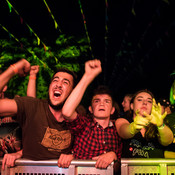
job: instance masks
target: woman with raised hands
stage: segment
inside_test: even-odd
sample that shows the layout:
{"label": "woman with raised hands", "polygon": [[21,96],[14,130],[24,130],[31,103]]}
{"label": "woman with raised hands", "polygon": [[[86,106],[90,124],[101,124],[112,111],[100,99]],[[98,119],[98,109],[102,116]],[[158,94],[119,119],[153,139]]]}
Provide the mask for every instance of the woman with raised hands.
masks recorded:
{"label": "woman with raised hands", "polygon": [[161,114],[161,105],[156,103],[153,95],[150,91],[146,90],[140,90],[134,94],[131,101],[131,105],[132,115],[117,119],[115,123],[117,130],[119,134],[123,139],[123,146],[122,157],[127,158],[164,158],[164,151],[166,147],[173,142],[173,134],[171,130],[164,122],[164,117],[165,119],[167,113]]}

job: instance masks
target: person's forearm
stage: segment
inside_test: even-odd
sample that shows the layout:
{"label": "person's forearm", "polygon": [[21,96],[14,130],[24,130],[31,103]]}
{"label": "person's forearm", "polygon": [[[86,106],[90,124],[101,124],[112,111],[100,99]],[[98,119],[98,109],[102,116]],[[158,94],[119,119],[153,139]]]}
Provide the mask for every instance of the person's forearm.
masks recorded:
{"label": "person's forearm", "polygon": [[4,87],[15,74],[15,73],[12,67],[11,66],[1,74],[0,75],[0,93],[2,91]]}
{"label": "person's forearm", "polygon": [[93,78],[86,76],[86,74],[84,74],[82,78],[75,88],[73,90],[67,99],[62,109],[62,113],[65,118],[72,120],[72,118],[70,118],[73,114],[75,110],[81,101],[81,100],[88,85],[92,82]]}
{"label": "person's forearm", "polygon": [[131,130],[130,126],[131,128],[130,124],[131,125],[126,119],[120,118],[116,120],[115,125],[118,133],[121,138],[126,139],[132,138],[135,134],[136,133],[131,133],[130,128]]}
{"label": "person's forearm", "polygon": [[123,139],[128,139],[133,137],[137,132],[131,132],[131,127],[132,123],[128,124],[126,124],[122,126],[120,130],[121,130],[120,133],[122,134],[120,134]]}
{"label": "person's forearm", "polygon": [[173,134],[171,130],[168,126],[165,125],[161,127],[158,127],[159,141],[163,146],[167,146],[172,143],[174,138]]}
{"label": "person's forearm", "polygon": [[27,96],[34,97],[35,99],[36,95],[36,79],[31,79],[29,76],[29,80],[27,88]]}

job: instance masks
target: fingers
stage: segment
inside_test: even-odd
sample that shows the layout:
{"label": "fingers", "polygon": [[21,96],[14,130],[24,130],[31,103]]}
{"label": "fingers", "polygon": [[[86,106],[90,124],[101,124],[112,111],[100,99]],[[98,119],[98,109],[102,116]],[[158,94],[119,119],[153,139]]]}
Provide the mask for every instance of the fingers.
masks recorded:
{"label": "fingers", "polygon": [[88,61],[89,66],[92,68],[98,67],[102,65],[101,64],[100,60],[96,59]]}
{"label": "fingers", "polygon": [[163,120],[167,115],[167,111],[165,111],[165,112],[162,116]]}
{"label": "fingers", "polygon": [[91,70],[91,71],[94,70],[98,70],[100,73],[102,71],[101,66],[101,61],[97,59],[93,59],[95,60],[90,60],[85,63],[85,67],[86,71]]}
{"label": "fingers", "polygon": [[10,154],[5,154],[3,159],[2,162],[2,170],[5,170],[5,165],[7,165],[7,167],[11,167],[15,166],[15,160],[16,160],[14,156]]}
{"label": "fingers", "polygon": [[6,154],[5,154],[2,161],[2,170],[5,170],[6,161],[7,159],[6,158]]}
{"label": "fingers", "polygon": [[155,125],[158,126],[162,125],[164,117],[165,118],[167,114],[166,111],[163,115],[162,112],[162,108],[159,102],[157,105],[155,99],[153,99],[152,111],[151,114],[152,118],[150,122]]}
{"label": "fingers", "polygon": [[147,126],[148,125],[150,120],[147,118],[143,117],[139,115],[135,117],[134,122],[136,129],[141,129],[143,126]]}
{"label": "fingers", "polygon": [[93,157],[93,161],[94,160],[97,158],[98,158],[95,165],[96,168],[107,168],[112,161],[117,159],[117,157],[115,153],[111,151],[111,152],[106,153],[96,157]]}
{"label": "fingers", "polygon": [[96,168],[98,168],[102,169],[107,168],[108,164],[109,166],[108,162],[107,162],[103,160],[98,159],[95,165]]}
{"label": "fingers", "polygon": [[30,73],[30,75],[36,75],[39,71],[39,65],[33,65],[35,66],[31,66]]}
{"label": "fingers", "polygon": [[93,157],[92,160],[98,160],[99,156],[95,156],[97,157]]}
{"label": "fingers", "polygon": [[18,71],[19,76],[25,76],[29,73],[30,69],[30,64],[27,60],[23,59],[22,59],[16,63],[15,64],[16,67]]}
{"label": "fingers", "polygon": [[61,154],[59,159],[58,160],[58,167],[63,168],[68,168],[71,163],[71,162],[73,159],[73,155],[71,155]]}

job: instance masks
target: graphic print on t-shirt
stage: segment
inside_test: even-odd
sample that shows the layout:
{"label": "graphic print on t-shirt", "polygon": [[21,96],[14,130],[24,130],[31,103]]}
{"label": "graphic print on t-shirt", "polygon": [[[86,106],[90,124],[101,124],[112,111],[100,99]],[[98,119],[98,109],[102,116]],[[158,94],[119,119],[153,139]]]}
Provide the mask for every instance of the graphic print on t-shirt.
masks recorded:
{"label": "graphic print on t-shirt", "polygon": [[55,129],[50,129],[52,128],[47,127],[46,132],[43,139],[41,143],[44,147],[47,147],[49,151],[55,151],[62,152],[60,151],[69,147],[71,142],[71,134],[69,130],[59,131]]}
{"label": "graphic print on t-shirt", "polygon": [[133,139],[131,139],[129,151],[133,152],[132,153],[133,158],[134,157],[137,156],[137,155],[142,157],[149,158],[149,152],[150,150],[154,150],[155,148],[155,147],[152,143],[148,142],[146,143],[148,144],[143,146],[141,142],[137,140]]}

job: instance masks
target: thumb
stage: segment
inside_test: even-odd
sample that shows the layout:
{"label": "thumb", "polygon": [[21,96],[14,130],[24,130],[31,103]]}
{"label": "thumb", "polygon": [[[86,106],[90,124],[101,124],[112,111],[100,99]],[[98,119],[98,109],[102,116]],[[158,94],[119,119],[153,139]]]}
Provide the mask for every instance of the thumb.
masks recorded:
{"label": "thumb", "polygon": [[97,157],[93,157],[92,160],[98,160],[99,156],[95,156]]}

